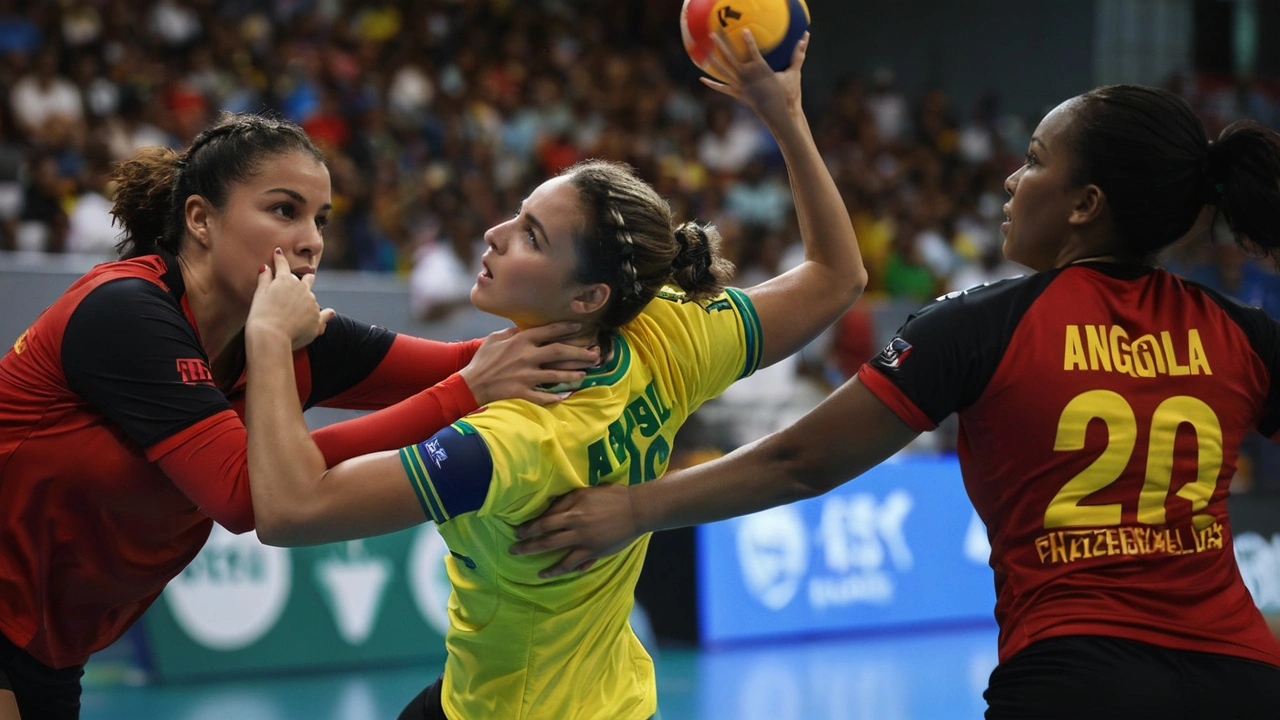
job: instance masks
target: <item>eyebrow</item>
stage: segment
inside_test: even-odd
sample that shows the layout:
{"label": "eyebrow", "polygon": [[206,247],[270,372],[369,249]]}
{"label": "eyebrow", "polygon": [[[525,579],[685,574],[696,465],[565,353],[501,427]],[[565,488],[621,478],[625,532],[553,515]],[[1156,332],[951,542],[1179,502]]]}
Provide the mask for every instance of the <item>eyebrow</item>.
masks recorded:
{"label": "eyebrow", "polygon": [[[265,191],[265,194],[276,192],[285,194],[301,204],[306,205],[307,201],[305,197],[296,191],[286,188],[278,187]],[[329,211],[333,208],[331,203],[324,203],[319,210],[323,211]]]}
{"label": "eyebrow", "polygon": [[1046,151],[1048,150],[1047,146],[1037,137],[1032,137],[1030,141],[1032,143],[1037,144]]}
{"label": "eyebrow", "polygon": [[545,229],[539,220],[533,215],[527,212],[526,211],[525,216],[530,223],[542,236],[545,243],[549,246],[550,244],[548,235]]}

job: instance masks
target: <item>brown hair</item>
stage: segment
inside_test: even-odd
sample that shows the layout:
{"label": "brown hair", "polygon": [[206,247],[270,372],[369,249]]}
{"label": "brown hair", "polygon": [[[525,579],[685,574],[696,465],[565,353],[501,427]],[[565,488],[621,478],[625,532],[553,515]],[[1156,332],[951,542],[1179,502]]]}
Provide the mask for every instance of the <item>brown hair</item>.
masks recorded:
{"label": "brown hair", "polygon": [[111,213],[123,230],[116,252],[124,259],[153,254],[162,249],[175,255],[179,253],[185,232],[184,210],[187,197],[200,195],[218,209],[224,206],[231,187],[255,174],[264,158],[290,152],[304,152],[323,164],[323,155],[299,126],[286,120],[245,113],[222,113],[215,123],[197,135],[190,147],[183,154],[164,147],[143,147],[134,157],[119,164],[111,174],[118,187]]}
{"label": "brown hair", "polygon": [[573,166],[563,172],[580,192],[587,221],[575,240],[579,258],[576,280],[582,283],[607,283],[612,292],[603,323],[612,330],[634,319],[665,285],[674,284],[695,300],[716,296],[733,275],[733,264],[719,255],[720,235],[714,227],[687,221],[674,229],[670,205],[628,165],[592,159]]}

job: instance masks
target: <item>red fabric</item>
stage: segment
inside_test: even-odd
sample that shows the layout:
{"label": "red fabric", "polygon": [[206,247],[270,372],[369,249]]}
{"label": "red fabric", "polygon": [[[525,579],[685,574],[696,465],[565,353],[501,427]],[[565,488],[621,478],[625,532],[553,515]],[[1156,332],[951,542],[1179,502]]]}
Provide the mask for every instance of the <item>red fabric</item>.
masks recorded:
{"label": "red fabric", "polygon": [[381,411],[316,430],[311,435],[324,455],[326,464],[331,467],[344,460],[370,453],[398,449],[423,441],[476,408],[475,399],[462,377],[454,374],[444,382]]}
{"label": "red fabric", "polygon": [[899,418],[912,429],[918,432],[929,432],[937,427],[902,391],[888,380],[873,365],[864,365],[857,373],[858,379]]}
{"label": "red fabric", "polygon": [[[1188,650],[1228,654],[1280,666],[1280,647],[1251,599],[1235,561],[1226,503],[1240,443],[1261,417],[1272,379],[1243,329],[1207,294],[1162,271],[1123,280],[1086,267],[1065,270],[1031,306],[1013,334],[998,367],[977,402],[960,412],[959,458],[968,493],[990,532],[997,595],[996,616],[1001,626],[1000,657],[1002,662],[1036,640],[1070,634],[1104,634]],[[1109,338],[1108,365],[1093,356],[1087,328],[1121,328],[1129,339]],[[1194,501],[1198,472],[1211,472],[1203,501]],[[1160,350],[1133,350],[1134,343],[1148,335]],[[1203,348],[1204,364],[1191,361],[1191,347]],[[1199,440],[1211,441],[1197,452]]]}
{"label": "red fabric", "polygon": [[[356,409],[373,409],[384,408],[407,398],[449,378],[469,363],[482,343],[483,339],[446,343],[404,335],[397,335],[389,351],[374,372],[348,390],[322,403],[323,406]],[[452,399],[462,405],[471,405],[454,419],[475,408],[474,397],[467,404],[460,396]],[[453,420],[449,420],[439,426],[443,427]]]}
{"label": "red fabric", "polygon": [[[68,387],[61,365],[62,336],[71,314],[89,291],[114,278],[142,278],[164,288],[165,261],[155,255],[138,259],[100,265],[76,283],[40,317],[0,361],[0,633],[44,664],[57,668],[83,664],[90,654],[114,642],[152,603],[166,584],[194,558],[207,540],[214,518],[237,533],[251,529],[253,520],[247,475],[245,429],[234,411],[227,410],[201,420],[144,450]],[[325,405],[371,408],[413,396],[385,418],[375,415],[352,422],[350,439],[336,429],[320,431],[318,440],[327,457],[340,459],[380,449],[392,449],[421,440],[474,408],[475,401],[460,376],[415,396],[420,389],[449,376],[470,360],[480,342],[444,344],[399,337],[370,377]],[[310,368],[305,351],[294,354],[300,401],[310,394]],[[233,408],[244,409],[238,390],[230,396]]]}

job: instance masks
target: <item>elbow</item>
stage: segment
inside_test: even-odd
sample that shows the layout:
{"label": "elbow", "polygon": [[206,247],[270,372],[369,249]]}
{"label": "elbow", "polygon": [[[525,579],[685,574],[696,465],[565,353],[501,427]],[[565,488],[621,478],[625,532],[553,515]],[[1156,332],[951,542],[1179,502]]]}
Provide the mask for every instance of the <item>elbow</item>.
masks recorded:
{"label": "elbow", "polygon": [[289,509],[270,511],[255,508],[256,531],[259,541],[265,545],[281,547],[292,547],[306,544],[305,537],[308,526],[305,519],[297,509]]}
{"label": "elbow", "polygon": [[813,498],[826,493],[843,483],[845,479],[832,472],[824,461],[823,454],[811,448],[804,438],[793,438],[779,437],[773,453],[775,461],[780,468],[782,477],[786,479],[787,493],[790,497],[786,502],[793,502]]}

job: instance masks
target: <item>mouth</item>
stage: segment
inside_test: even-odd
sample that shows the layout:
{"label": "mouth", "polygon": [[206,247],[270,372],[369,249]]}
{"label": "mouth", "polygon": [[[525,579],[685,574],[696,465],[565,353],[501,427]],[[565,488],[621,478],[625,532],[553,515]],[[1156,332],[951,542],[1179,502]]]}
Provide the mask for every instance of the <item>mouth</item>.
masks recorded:
{"label": "mouth", "polygon": [[291,273],[298,278],[301,279],[307,275],[314,274],[316,269],[308,266],[302,266],[297,268],[292,269]]}
{"label": "mouth", "polygon": [[1003,207],[1003,211],[1006,221],[1001,226],[1001,233],[1007,235],[1012,223],[1011,209],[1009,204],[1005,204]]}

